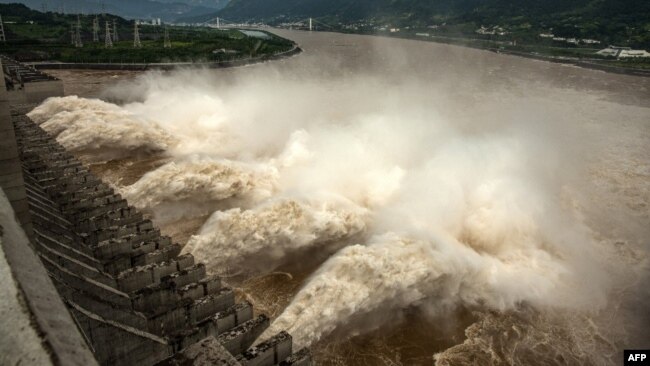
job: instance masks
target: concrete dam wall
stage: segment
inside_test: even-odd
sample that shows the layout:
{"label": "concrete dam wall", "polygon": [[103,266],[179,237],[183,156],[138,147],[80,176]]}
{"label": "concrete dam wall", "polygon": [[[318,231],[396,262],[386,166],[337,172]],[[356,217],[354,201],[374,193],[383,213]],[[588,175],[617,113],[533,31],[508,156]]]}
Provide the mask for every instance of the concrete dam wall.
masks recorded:
{"label": "concrete dam wall", "polygon": [[[16,153],[2,153],[20,166],[13,179],[4,179],[14,187],[3,184],[3,191],[19,191],[14,201],[26,200],[24,205],[17,201],[14,208],[33,248],[75,323],[75,328],[67,327],[65,332],[77,332],[100,365],[171,365],[212,364],[235,365],[305,365],[311,364],[308,349],[293,353],[291,336],[284,331],[252,347],[254,342],[269,325],[269,318],[262,314],[256,316],[249,302],[236,302],[233,290],[224,285],[220,278],[206,275],[205,266],[190,255],[179,255],[181,247],[159,231],[154,225],[109,186],[100,180],[42,129],[24,115],[34,106],[12,102],[3,104],[3,113],[7,112],[7,104],[12,104],[10,126]],[[13,97],[20,102],[31,102],[48,94],[60,96],[61,90],[55,80],[43,77],[41,82],[51,82],[35,88],[24,87],[20,90],[37,90],[38,96]],[[20,75],[20,65],[13,62],[15,74]],[[5,80],[17,81],[14,75],[5,75]],[[65,357],[53,363],[69,364]]]}

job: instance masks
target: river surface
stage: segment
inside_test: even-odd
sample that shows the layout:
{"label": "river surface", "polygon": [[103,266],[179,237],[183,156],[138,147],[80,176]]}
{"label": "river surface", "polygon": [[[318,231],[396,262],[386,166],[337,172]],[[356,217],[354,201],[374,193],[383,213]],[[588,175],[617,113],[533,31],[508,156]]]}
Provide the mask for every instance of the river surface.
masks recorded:
{"label": "river surface", "polygon": [[305,52],[287,59],[237,68],[147,73],[67,70],[50,72],[64,80],[66,94],[84,97],[49,100],[32,117],[83,159],[178,242],[238,291],[238,295],[274,319],[270,332],[288,329],[297,345],[311,347],[317,364],[338,365],[519,365],[622,365],[622,349],[649,348],[648,259],[650,228],[650,78],[614,74],[460,47],[419,41],[333,33],[274,30],[278,35],[297,41]]}

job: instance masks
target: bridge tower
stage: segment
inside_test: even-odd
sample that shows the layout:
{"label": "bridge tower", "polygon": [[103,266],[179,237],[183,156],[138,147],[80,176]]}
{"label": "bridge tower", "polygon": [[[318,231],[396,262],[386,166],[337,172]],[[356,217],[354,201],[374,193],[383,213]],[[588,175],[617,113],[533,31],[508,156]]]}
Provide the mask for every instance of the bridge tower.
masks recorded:
{"label": "bridge tower", "polygon": [[310,16],[309,21],[309,31],[312,31],[313,30],[312,19]]}
{"label": "bridge tower", "polygon": [[134,21],[134,48],[140,48],[142,47],[141,44],[138,27],[138,22],[136,21]]}
{"label": "bridge tower", "polygon": [[99,33],[99,21],[97,16],[97,14],[93,20],[93,42],[98,42],[99,40],[98,31]]}
{"label": "bridge tower", "polygon": [[4,27],[2,19],[2,17],[0,14],[0,42],[6,42],[6,38],[5,34]]}
{"label": "bridge tower", "polygon": [[221,18],[217,17],[217,28],[220,29],[220,19]]}
{"label": "bridge tower", "polygon": [[106,21],[105,24],[105,48],[111,48],[113,47],[113,43],[111,37],[111,33],[110,26],[108,21]]}
{"label": "bridge tower", "polygon": [[118,33],[117,23],[116,19],[113,19],[113,39],[112,37],[113,42],[117,42],[119,40]]}

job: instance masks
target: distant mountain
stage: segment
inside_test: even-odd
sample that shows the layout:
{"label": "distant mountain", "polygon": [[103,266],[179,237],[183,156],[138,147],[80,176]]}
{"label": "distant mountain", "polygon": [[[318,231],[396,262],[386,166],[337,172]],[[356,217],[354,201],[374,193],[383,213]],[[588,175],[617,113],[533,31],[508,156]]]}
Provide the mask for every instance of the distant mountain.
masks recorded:
{"label": "distant mountain", "polygon": [[193,6],[205,8],[216,9],[218,10],[223,8],[227,5],[229,0],[158,0],[159,2],[168,3],[182,3]]}
{"label": "distant mountain", "polygon": [[622,14],[650,21],[647,16],[650,2],[645,0],[476,0],[232,0],[220,13],[225,17],[241,19],[270,19],[280,17],[296,18],[309,17],[334,17],[344,20],[355,20],[386,17],[434,22],[441,19],[454,17],[471,18],[486,18],[495,19],[517,17],[545,17],[568,13],[587,16],[617,17]]}
{"label": "distant mountain", "polygon": [[109,13],[132,19],[136,18],[141,19],[160,18],[165,21],[173,21],[180,17],[197,16],[213,13],[217,9],[219,9],[219,4],[225,5],[227,2],[223,0],[64,0],[0,0],[0,3],[21,3],[33,9],[41,11],[45,10],[49,11],[71,13]]}
{"label": "distant mountain", "polygon": [[594,37],[650,47],[650,0],[427,0],[231,0],[227,6],[216,14],[209,14],[204,17],[217,16],[236,21],[247,20],[274,22],[300,20],[310,17],[318,18],[330,24],[347,23],[358,21],[371,21],[377,24],[390,24],[394,26],[425,27],[431,25],[450,24],[463,25],[472,30],[479,26],[508,26],[519,29],[529,29],[531,33],[553,29],[556,34],[569,37]]}

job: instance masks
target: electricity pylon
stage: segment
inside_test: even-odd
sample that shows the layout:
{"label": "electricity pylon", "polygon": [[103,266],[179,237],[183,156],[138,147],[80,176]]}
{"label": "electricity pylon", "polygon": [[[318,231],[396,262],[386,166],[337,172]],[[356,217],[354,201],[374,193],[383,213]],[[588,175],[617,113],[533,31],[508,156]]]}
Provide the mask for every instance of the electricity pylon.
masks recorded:
{"label": "electricity pylon", "polygon": [[167,26],[165,26],[164,31],[164,48],[171,48],[171,44],[169,36],[169,34]]}
{"label": "electricity pylon", "polygon": [[108,21],[106,21],[105,24],[106,29],[105,34],[105,47],[107,48],[111,48],[113,47],[113,43],[111,37],[111,33],[110,26]]}
{"label": "electricity pylon", "polygon": [[81,27],[80,17],[78,14],[77,19],[76,29],[74,43],[75,47],[79,48],[83,47],[83,44],[81,38],[81,31],[80,33]]}
{"label": "electricity pylon", "polygon": [[139,34],[138,25],[137,21],[134,21],[134,48],[141,48],[141,43]]}
{"label": "electricity pylon", "polygon": [[4,26],[1,15],[0,16],[0,41],[2,42],[6,42],[6,38],[4,28]]}
{"label": "electricity pylon", "polygon": [[93,42],[98,42],[99,40],[98,31],[99,33],[99,23],[98,18],[96,15],[95,18],[93,20]]}
{"label": "electricity pylon", "polygon": [[117,23],[115,19],[113,19],[113,39],[112,37],[113,42],[117,42],[119,40],[118,33]]}

